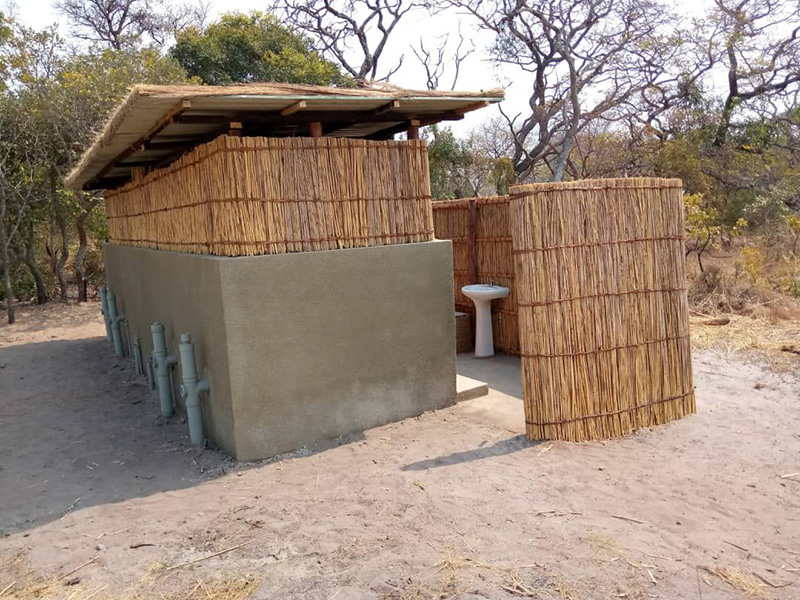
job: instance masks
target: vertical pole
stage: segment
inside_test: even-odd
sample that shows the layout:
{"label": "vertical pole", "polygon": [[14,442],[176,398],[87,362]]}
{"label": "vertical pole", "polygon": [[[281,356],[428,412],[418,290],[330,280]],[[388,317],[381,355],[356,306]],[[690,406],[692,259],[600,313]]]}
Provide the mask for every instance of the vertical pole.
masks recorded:
{"label": "vertical pole", "polygon": [[323,131],[322,122],[317,121],[309,123],[309,127],[310,137],[315,138],[319,138],[323,137]]}
{"label": "vertical pole", "polygon": [[469,199],[467,243],[467,257],[468,265],[467,267],[469,284],[474,284],[479,283],[478,279],[478,275],[476,251],[476,236],[477,214],[477,204],[475,199]]}

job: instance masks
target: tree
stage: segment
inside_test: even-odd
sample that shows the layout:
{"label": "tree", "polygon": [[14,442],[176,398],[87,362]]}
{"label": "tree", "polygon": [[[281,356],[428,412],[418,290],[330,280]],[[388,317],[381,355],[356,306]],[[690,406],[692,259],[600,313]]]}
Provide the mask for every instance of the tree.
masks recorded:
{"label": "tree", "polygon": [[660,30],[668,22],[668,15],[658,3],[651,0],[533,0],[529,2],[514,0],[439,0],[439,8],[453,8],[469,14],[481,29],[494,35],[492,54],[496,64],[515,72],[514,77],[530,87],[529,111],[515,116],[505,115],[514,141],[512,160],[518,177],[531,177],[543,166],[549,171],[553,180],[562,179],[576,136],[591,122],[604,119],[618,119],[634,97],[649,87],[660,84],[665,77],[663,63],[670,60],[671,48],[661,37]]}
{"label": "tree", "polygon": [[726,69],[727,80],[723,104],[714,138],[714,147],[721,147],[726,142],[735,112],[749,111],[753,114],[777,116],[789,108],[796,107],[800,81],[800,9],[797,3],[784,0],[714,0],[714,6],[708,17],[705,29],[713,27],[716,34],[722,38],[719,61]]}
{"label": "tree", "polygon": [[178,33],[176,44],[170,51],[171,56],[184,68],[189,75],[198,77],[205,83],[219,85],[241,82],[275,81],[324,85],[349,85],[335,64],[320,57],[307,39],[290,31],[273,16],[257,12],[247,14],[225,14],[215,23],[204,29],[189,27]]}
{"label": "tree", "polygon": [[11,250],[21,229],[25,227],[28,213],[37,200],[37,187],[40,180],[43,156],[42,139],[32,116],[32,111],[28,103],[31,99],[23,92],[7,92],[0,96],[0,262],[3,268],[3,289],[6,297],[7,319],[9,324],[15,323],[15,310],[14,289],[11,279],[12,261]]}
{"label": "tree", "polygon": [[[86,147],[90,144],[106,117],[124,95],[132,83],[177,84],[186,82],[185,72],[174,59],[162,56],[154,49],[110,51],[65,57],[43,99],[45,117],[53,139],[51,160],[56,167],[55,177],[58,181],[59,189],[50,194],[59,194],[54,203],[54,219],[57,232],[64,231],[64,219],[73,221],[78,235],[78,247],[74,261],[80,301],[86,301],[84,261],[88,247],[87,224],[92,213],[102,200],[100,194],[60,189],[60,179],[73,167]],[[63,244],[63,234],[61,248],[48,244],[59,281],[64,281],[63,270],[69,246]],[[62,287],[62,298],[66,293]]]}
{"label": "tree", "polygon": [[413,0],[275,0],[271,9],[293,28],[308,36],[322,54],[338,62],[348,75],[359,80],[388,79],[402,67],[403,54],[397,64],[379,77],[381,62],[388,43],[399,22],[417,5]]}
{"label": "tree", "polygon": [[450,90],[454,90],[458,82],[463,62],[476,51],[474,44],[466,45],[466,41],[459,28],[458,37],[458,42],[452,50],[448,51],[450,35],[446,34],[436,40],[436,43],[426,47],[424,40],[420,39],[418,43],[418,48],[412,47],[414,53],[425,72],[427,89],[432,90],[439,89],[442,78],[449,70],[452,74]]}
{"label": "tree", "polygon": [[155,4],[150,0],[58,0],[55,4],[55,8],[68,19],[73,35],[79,39],[89,42],[100,42],[115,50],[139,46],[148,39],[160,47],[166,45],[172,35],[190,26],[202,26],[208,15],[209,3],[201,0],[194,4]]}
{"label": "tree", "polygon": [[484,149],[488,146],[483,138],[483,132],[479,130],[466,139],[457,139],[450,128],[441,128],[434,126],[426,133],[429,137],[429,158],[432,196],[435,200],[465,197],[473,197],[498,194],[507,194],[513,180],[513,168],[507,156],[493,156]]}

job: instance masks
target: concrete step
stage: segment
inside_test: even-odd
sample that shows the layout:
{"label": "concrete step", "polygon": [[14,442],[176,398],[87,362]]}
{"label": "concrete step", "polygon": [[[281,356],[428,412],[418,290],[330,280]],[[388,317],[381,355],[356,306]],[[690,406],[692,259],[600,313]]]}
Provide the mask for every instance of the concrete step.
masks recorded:
{"label": "concrete step", "polygon": [[457,393],[456,402],[460,402],[486,396],[489,392],[489,388],[487,383],[479,381],[475,379],[457,374],[457,382],[456,380]]}

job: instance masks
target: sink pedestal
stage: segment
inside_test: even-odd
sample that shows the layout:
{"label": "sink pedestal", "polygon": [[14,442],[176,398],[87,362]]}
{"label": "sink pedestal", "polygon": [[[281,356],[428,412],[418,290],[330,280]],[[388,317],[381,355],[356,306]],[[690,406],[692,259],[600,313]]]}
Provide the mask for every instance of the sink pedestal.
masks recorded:
{"label": "sink pedestal", "polygon": [[476,322],[476,334],[474,355],[477,357],[489,357],[494,355],[493,338],[493,331],[491,317],[491,300],[473,300],[476,308],[476,312],[475,316]]}
{"label": "sink pedestal", "polygon": [[475,357],[489,357],[494,355],[492,324],[491,319],[491,300],[508,297],[510,290],[506,287],[482,284],[463,286],[462,293],[474,301],[476,312],[475,316],[476,322]]}

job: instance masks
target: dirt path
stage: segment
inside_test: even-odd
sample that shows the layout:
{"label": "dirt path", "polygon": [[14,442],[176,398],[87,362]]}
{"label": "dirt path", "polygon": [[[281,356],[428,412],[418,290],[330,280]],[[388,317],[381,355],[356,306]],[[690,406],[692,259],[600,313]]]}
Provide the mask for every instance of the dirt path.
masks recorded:
{"label": "dirt path", "polygon": [[358,599],[366,598],[799,598],[800,591],[800,475],[780,478],[800,472],[800,382],[746,363],[730,363],[708,352],[695,358],[699,413],[682,421],[611,442],[584,444],[530,444],[517,434],[481,422],[465,404],[333,442],[315,453],[302,452],[267,463],[237,465],[216,452],[188,447],[186,424],[159,418],[155,396],[133,375],[130,363],[111,356],[96,304],[23,310],[16,325],[0,329],[0,537],[0,598],[123,598],[138,597]]}

